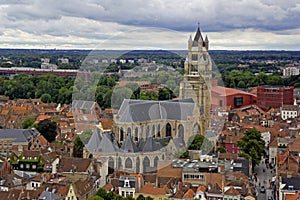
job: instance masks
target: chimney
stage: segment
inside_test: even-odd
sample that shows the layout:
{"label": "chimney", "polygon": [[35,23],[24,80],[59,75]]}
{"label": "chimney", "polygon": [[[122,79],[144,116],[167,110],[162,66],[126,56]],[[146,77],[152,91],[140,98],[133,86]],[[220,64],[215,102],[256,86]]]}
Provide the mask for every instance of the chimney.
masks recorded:
{"label": "chimney", "polygon": [[183,187],[183,183],[182,182],[178,182],[178,190],[181,191],[182,191]]}

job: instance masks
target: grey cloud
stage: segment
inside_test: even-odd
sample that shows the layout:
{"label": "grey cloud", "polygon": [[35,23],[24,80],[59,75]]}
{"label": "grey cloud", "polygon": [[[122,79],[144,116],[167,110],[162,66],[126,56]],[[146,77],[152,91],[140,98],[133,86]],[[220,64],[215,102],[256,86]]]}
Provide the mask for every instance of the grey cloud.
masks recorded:
{"label": "grey cloud", "polygon": [[76,0],[64,0],[60,1],[54,0],[0,0],[0,32],[4,33],[8,30],[13,30],[39,36],[66,37],[66,40],[71,37],[101,40],[109,38],[119,32],[123,32],[136,27],[152,27],[165,28],[183,32],[192,32],[199,21],[201,28],[206,32],[220,32],[244,29],[253,29],[285,35],[294,35],[300,27],[300,4],[293,0],[244,0],[240,1],[216,0],[192,0],[188,1],[176,0],[153,0],[149,1],[127,0],[121,0],[117,1],[109,0],[90,0],[86,1]]}
{"label": "grey cloud", "polygon": [[64,16],[76,17],[80,17],[99,21],[116,22],[120,24],[136,26],[148,26],[169,28],[179,31],[189,31],[194,29],[198,20],[207,31],[220,31],[229,30],[237,28],[258,28],[264,30],[272,30],[291,29],[299,27],[298,21],[300,20],[299,9],[299,5],[294,1],[283,1],[277,0],[273,1],[269,0],[253,0],[233,1],[221,0],[215,1],[193,0],[188,2],[179,0],[155,0],[149,1],[127,0],[114,1],[110,0],[94,1],[96,0],[86,1],[75,0],[69,1],[39,0],[33,1],[24,1],[20,4],[8,4],[6,11],[6,15],[9,20],[44,20],[59,19]]}

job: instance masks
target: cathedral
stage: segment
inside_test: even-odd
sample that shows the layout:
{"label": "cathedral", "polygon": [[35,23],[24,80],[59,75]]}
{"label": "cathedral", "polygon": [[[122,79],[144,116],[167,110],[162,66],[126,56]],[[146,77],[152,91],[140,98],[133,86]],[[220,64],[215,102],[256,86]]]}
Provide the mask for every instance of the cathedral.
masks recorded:
{"label": "cathedral", "polygon": [[198,27],[194,38],[190,37],[188,41],[188,54],[185,61],[184,68],[184,78],[180,85],[180,95],[178,100],[159,101],[124,99],[122,104],[118,112],[114,117],[114,125],[112,133],[101,133],[95,130],[86,147],[85,154],[86,158],[91,154],[95,157],[106,157],[107,161],[108,169],[119,169],[134,173],[142,173],[156,169],[158,160],[171,160],[175,157],[177,152],[188,146],[188,141],[193,135],[200,134],[204,135],[210,124],[211,94],[210,95],[212,72],[212,64],[208,53],[209,45],[208,37],[203,38],[199,27]]}

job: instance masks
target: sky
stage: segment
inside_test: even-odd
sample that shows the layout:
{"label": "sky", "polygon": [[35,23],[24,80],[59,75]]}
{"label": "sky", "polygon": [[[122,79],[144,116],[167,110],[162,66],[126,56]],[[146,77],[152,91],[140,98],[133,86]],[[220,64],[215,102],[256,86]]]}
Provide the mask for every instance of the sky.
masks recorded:
{"label": "sky", "polygon": [[191,34],[193,37],[199,23],[203,37],[208,36],[210,43],[210,49],[217,50],[300,50],[300,0],[190,0],[186,1],[178,0],[84,0],[0,0],[0,48],[81,49],[120,49],[124,50],[143,49],[187,49],[187,42]]}

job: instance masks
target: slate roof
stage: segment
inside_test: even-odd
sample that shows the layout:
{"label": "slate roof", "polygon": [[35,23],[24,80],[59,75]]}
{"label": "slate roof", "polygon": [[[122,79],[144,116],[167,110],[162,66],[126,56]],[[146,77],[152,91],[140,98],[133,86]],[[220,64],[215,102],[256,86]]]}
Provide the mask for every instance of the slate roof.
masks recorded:
{"label": "slate roof", "polygon": [[240,164],[235,166],[234,165],[233,171],[236,172],[241,172],[248,176],[249,176],[250,161],[247,159],[236,159],[235,158],[234,163],[238,164],[236,163]]}
{"label": "slate roof", "polygon": [[145,152],[151,152],[156,151],[162,148],[162,145],[158,142],[155,141],[152,136],[151,136],[147,137],[147,138],[144,144],[142,145],[144,146],[139,147],[142,149],[139,149],[140,151]]}
{"label": "slate roof", "polygon": [[32,139],[40,134],[36,129],[0,129],[0,139],[6,139],[10,138],[15,139],[15,142],[18,143],[28,142]]}
{"label": "slate roof", "polygon": [[118,113],[119,117],[118,122],[140,122],[152,120],[170,119],[173,120],[187,120],[187,117],[193,115],[195,107],[196,107],[194,102],[184,101],[160,101],[140,100],[124,99]]}
{"label": "slate roof", "polygon": [[112,135],[109,133],[101,133],[98,131],[94,131],[94,132],[90,138],[88,144],[86,144],[86,148],[91,152],[105,152],[109,153],[116,152],[120,152],[119,147],[117,143],[114,139]]}
{"label": "slate roof", "polygon": [[48,191],[44,191],[39,197],[39,199],[47,200],[51,200],[60,199],[61,197],[61,196],[54,193]]}
{"label": "slate roof", "polygon": [[286,178],[283,177],[282,180],[282,184],[286,184],[285,185],[282,189],[283,190],[288,190],[289,188],[289,186],[293,186],[294,190],[300,190],[300,177],[296,177]]}
{"label": "slate roof", "polygon": [[133,141],[132,137],[130,136],[132,135],[128,135],[126,138],[126,139],[123,143],[121,147],[122,150],[126,152],[130,152],[134,153],[132,152],[137,152],[138,149],[137,148],[134,142]]}
{"label": "slate roof", "polygon": [[73,100],[72,103],[72,108],[74,109],[89,110],[93,110],[95,107],[96,102],[92,101],[77,100]]}
{"label": "slate roof", "polygon": [[177,149],[181,149],[181,148],[185,147],[185,143],[182,137],[176,137],[178,138],[174,138],[172,139],[174,144],[175,144],[175,145]]}

